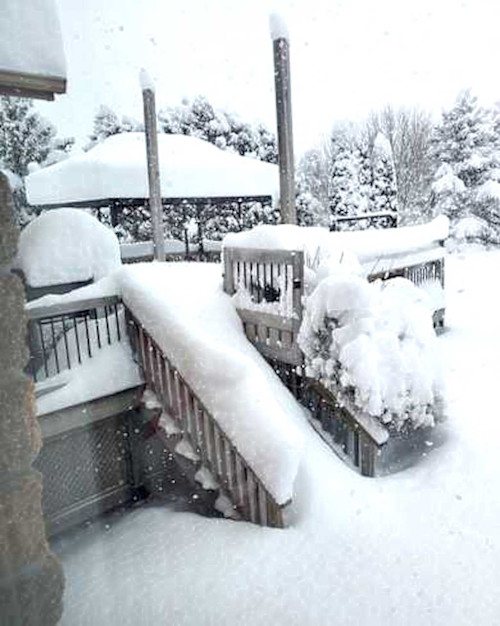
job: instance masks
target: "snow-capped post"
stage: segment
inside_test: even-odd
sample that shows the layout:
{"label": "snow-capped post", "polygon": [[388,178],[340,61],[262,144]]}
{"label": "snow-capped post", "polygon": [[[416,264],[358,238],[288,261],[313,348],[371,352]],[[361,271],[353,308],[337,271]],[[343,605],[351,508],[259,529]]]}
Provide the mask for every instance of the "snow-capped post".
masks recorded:
{"label": "snow-capped post", "polygon": [[145,70],[141,69],[140,78],[143,100],[148,172],[149,188],[150,197],[149,202],[151,213],[153,235],[154,253],[154,259],[158,261],[165,261],[165,252],[163,226],[159,163],[156,117],[155,102],[155,91],[153,82]]}
{"label": "snow-capped post", "polygon": [[278,157],[280,177],[280,209],[282,223],[296,224],[294,165],[292,123],[290,70],[289,51],[289,37],[286,24],[280,15],[273,12],[270,16],[270,29],[273,42],[277,122],[278,146]]}

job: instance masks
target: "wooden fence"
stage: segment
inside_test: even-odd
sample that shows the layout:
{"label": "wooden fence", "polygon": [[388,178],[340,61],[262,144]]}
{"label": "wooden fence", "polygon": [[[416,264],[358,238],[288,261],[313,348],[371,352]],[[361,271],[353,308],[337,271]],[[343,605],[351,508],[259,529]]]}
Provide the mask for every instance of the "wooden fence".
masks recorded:
{"label": "wooden fence", "polygon": [[161,402],[164,411],[173,419],[187,441],[200,458],[201,465],[209,469],[216,479],[224,493],[228,494],[237,512],[246,520],[263,525],[278,527],[283,527],[283,505],[279,505],[247,462],[242,456],[230,439],[159,346],[132,313],[126,308],[127,327],[131,344],[145,377],[147,387],[153,391]]}

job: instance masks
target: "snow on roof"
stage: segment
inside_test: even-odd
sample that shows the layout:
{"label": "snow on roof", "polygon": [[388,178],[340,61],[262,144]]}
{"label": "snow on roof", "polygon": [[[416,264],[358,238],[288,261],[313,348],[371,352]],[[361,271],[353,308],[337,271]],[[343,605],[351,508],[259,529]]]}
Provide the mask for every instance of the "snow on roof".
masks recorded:
{"label": "snow on roof", "polygon": [[45,286],[90,280],[98,280],[121,266],[119,244],[116,235],[91,215],[78,209],[61,208],[53,211],[45,212],[34,220],[21,232],[18,249],[17,265],[23,272],[29,285],[33,287]]}
{"label": "snow on roof", "polygon": [[66,78],[66,68],[60,28],[54,0],[2,0],[0,11],[0,71],[30,74]]}
{"label": "snow on roof", "polygon": [[447,217],[440,216],[428,224],[408,227],[359,231],[331,232],[326,229],[317,227],[303,227],[292,225],[262,225],[241,233],[231,233],[224,238],[223,247],[232,247],[262,249],[303,250],[307,258],[318,262],[333,257],[342,256],[347,253],[355,253],[361,265],[376,264],[376,271],[382,271],[381,260],[389,258],[394,263],[398,256],[406,256],[411,253],[419,257],[418,263],[428,260],[427,256],[434,253],[438,242],[447,238],[449,231],[449,221]]}
{"label": "snow on roof", "polygon": [[[28,202],[33,205],[58,205],[117,198],[148,198],[149,194],[144,133],[124,133],[109,137],[89,151],[29,175],[26,180]],[[194,137],[160,133],[158,139],[162,197],[167,198],[243,197],[268,196],[277,197],[279,186],[278,166],[224,151],[205,141]]]}

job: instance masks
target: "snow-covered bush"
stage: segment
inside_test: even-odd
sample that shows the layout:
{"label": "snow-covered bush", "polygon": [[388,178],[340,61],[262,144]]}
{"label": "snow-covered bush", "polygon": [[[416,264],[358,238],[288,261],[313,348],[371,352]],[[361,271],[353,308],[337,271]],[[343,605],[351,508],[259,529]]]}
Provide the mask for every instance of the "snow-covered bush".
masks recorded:
{"label": "snow-covered bush", "polygon": [[306,373],[334,391],[339,399],[350,398],[359,409],[381,420],[386,426],[397,431],[434,425],[435,407],[440,395],[440,379],[435,336],[426,294],[406,279],[397,278],[382,282],[368,283],[363,277],[340,269],[321,281],[306,302],[305,313],[298,340],[306,359]]}

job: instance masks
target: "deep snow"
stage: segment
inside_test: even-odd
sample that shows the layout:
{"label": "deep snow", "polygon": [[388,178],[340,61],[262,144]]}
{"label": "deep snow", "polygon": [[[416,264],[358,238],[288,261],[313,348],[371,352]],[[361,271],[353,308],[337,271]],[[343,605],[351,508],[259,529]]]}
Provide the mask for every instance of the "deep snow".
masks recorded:
{"label": "deep snow", "polygon": [[496,588],[500,573],[500,500],[496,488],[500,470],[497,442],[500,428],[497,418],[497,394],[500,299],[495,285],[500,268],[500,252],[474,252],[451,256],[447,269],[447,332],[438,339],[446,374],[448,423],[446,444],[430,453],[412,468],[387,478],[369,479],[360,477],[345,466],[304,422],[306,450],[296,483],[290,527],[283,531],[260,528],[247,523],[204,518],[158,506],[149,506],[93,524],[59,540],[55,546],[62,559],[66,577],[64,625],[241,625],[267,624],[288,625],[330,624],[355,625],[490,625],[498,622],[500,599]]}

